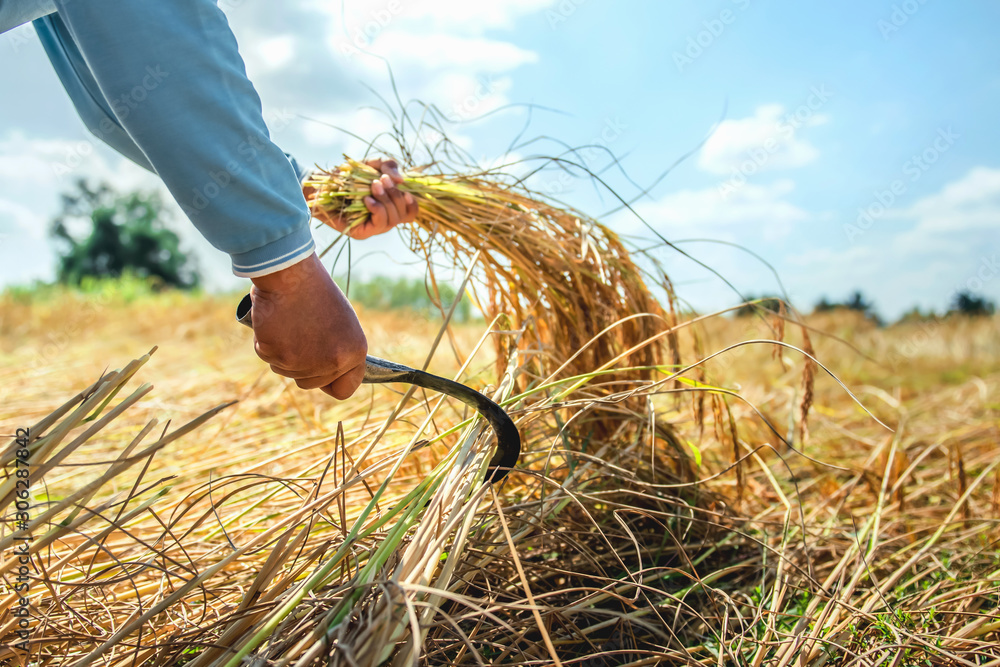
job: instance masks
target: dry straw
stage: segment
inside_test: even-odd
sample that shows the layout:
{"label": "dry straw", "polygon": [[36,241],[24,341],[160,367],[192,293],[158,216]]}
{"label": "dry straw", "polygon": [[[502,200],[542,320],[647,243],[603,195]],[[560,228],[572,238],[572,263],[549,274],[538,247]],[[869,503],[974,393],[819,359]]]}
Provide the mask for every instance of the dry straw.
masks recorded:
{"label": "dry straw", "polygon": [[[558,368],[562,375],[589,373],[622,354],[621,364],[647,367],[659,365],[661,353],[654,337],[674,322],[667,322],[660,304],[648,289],[642,273],[616,234],[603,224],[576,211],[552,203],[522,187],[511,187],[486,176],[411,173],[406,174],[400,189],[417,197],[420,208],[410,245],[422,255],[430,244],[445,246],[450,257],[468,264],[475,255],[478,276],[488,292],[480,307],[491,316],[503,313],[513,325],[527,327],[521,347],[536,350],[535,369]],[[378,172],[372,167],[349,158],[338,170],[316,172],[308,183],[316,189],[309,205],[334,216],[342,216],[351,227],[364,220],[367,211],[362,200]],[[502,368],[507,357],[502,348],[498,357]],[[647,378],[652,374],[643,370],[638,377]]]}
{"label": "dry straw", "polygon": [[[1000,566],[996,546],[996,426],[985,398],[1000,391],[998,375],[909,400],[873,389],[863,394],[896,432],[877,426],[834,382],[813,385],[823,366],[806,363],[798,376],[755,384],[773,364],[768,351],[780,345],[778,376],[797,348],[822,359],[843,351],[782,311],[802,333],[800,340],[745,344],[752,322],[693,316],[681,322],[673,299],[657,300],[648,285],[667,280],[639,269],[620,239],[604,226],[521,187],[484,177],[410,174],[406,187],[421,199],[421,217],[407,238],[427,263],[433,290],[436,247],[465,263],[470,289],[489,319],[477,343],[457,352],[457,378],[479,384],[490,341],[495,343],[494,397],[511,411],[523,433],[522,465],[499,490],[481,484],[489,454],[488,428],[443,398],[380,390],[377,401],[341,407],[336,430],[304,441],[300,431],[320,421],[294,393],[278,408],[269,379],[241,387],[240,419],[226,418],[206,444],[183,436],[227,408],[224,404],[155,439],[156,422],[132,419],[150,388],[126,389],[148,355],[100,379],[31,428],[37,514],[32,518],[32,634],[29,658],[10,648],[15,595],[0,598],[0,660],[45,665],[223,665],[748,664],[998,664]],[[316,205],[355,214],[374,172],[356,161],[315,176]],[[981,363],[997,364],[995,322],[965,333]],[[12,445],[1,452],[0,513],[12,515]],[[168,444],[189,462],[182,473],[156,474]],[[10,587],[12,532],[0,533],[0,571]],[[442,341],[461,338],[446,319],[428,345],[428,364]],[[860,328],[859,345],[897,347],[901,341]],[[810,402],[824,407],[810,432],[808,458],[800,454]],[[138,303],[127,313],[164,324],[177,318]],[[99,441],[128,434],[111,456]],[[933,426],[921,418],[924,412],[943,415]]]}

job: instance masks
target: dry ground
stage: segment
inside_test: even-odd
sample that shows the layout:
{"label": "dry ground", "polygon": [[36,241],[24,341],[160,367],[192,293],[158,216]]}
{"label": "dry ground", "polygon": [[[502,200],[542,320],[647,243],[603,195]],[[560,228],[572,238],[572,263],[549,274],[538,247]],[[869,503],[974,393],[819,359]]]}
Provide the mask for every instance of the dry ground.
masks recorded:
{"label": "dry ground", "polygon": [[[557,655],[563,664],[1000,664],[1000,443],[1000,318],[910,324],[881,329],[849,313],[807,319],[817,356],[848,389],[818,368],[806,439],[797,438],[803,356],[796,350],[761,343],[740,347],[705,362],[671,393],[651,393],[649,400],[693,462],[682,465],[657,437],[610,451],[555,455],[528,445],[525,465],[574,487],[576,504],[530,523],[536,488],[514,481],[500,493],[520,557],[497,556],[501,577],[472,583],[461,595],[495,603],[494,616],[469,615],[450,625],[439,618],[426,633],[423,659],[429,664],[551,664]],[[65,295],[32,303],[0,296],[0,434],[33,424],[110,370],[159,347],[118,400],[146,381],[156,387],[44,477],[44,498],[55,502],[101,474],[151,419],[180,425],[225,402],[239,401],[85,499],[91,505],[129,491],[143,465],[142,483],[168,489],[123,537],[114,519],[54,542],[46,555],[48,566],[100,534],[108,553],[54,575],[34,572],[35,632],[46,664],[70,664],[68,646],[78,646],[77,660],[167,595],[185,575],[200,572],[269,526],[270,517],[296,506],[289,498],[271,499],[267,485],[236,487],[235,479],[302,480],[301,499],[341,449],[354,457],[398,396],[390,387],[365,388],[344,404],[272,376],[252,352],[251,333],[233,322],[234,299],[164,294],[135,300]],[[250,589],[268,550],[226,567],[226,575],[156,618],[145,636],[103,652],[106,664],[177,663],[199,656]],[[439,329],[439,323],[407,313],[362,313],[373,354],[419,366]],[[686,330],[680,341],[686,362],[743,341],[774,338],[776,320],[716,318]],[[387,511],[448,452],[453,440],[408,456],[379,512]],[[476,323],[452,328],[434,356],[429,370],[453,375],[484,332]],[[168,551],[165,538],[142,551],[133,537],[160,525],[187,532],[174,538],[177,578],[139,568]],[[365,460],[385,460],[405,444],[427,412],[428,401],[419,401]],[[349,490],[326,530],[341,530],[360,513],[385,470]],[[488,345],[462,378],[478,387],[496,380]],[[526,413],[521,422],[525,439],[550,448],[556,437]],[[430,429],[440,433],[464,418],[463,406],[444,404]],[[0,636],[12,629],[11,573],[6,573]],[[791,347],[804,345],[798,328],[788,324],[785,339]],[[591,475],[582,481],[572,471],[585,460]],[[345,447],[336,444],[338,421],[347,434]],[[167,520],[182,509],[198,519]],[[687,524],[677,516],[681,507],[691,506]],[[438,607],[456,618],[456,609],[439,600]],[[573,406],[559,406],[550,415],[570,414]],[[880,426],[846,391],[887,426]],[[210,487],[222,477],[234,486]],[[638,470],[647,459],[655,472]],[[233,489],[231,504],[219,499]]]}

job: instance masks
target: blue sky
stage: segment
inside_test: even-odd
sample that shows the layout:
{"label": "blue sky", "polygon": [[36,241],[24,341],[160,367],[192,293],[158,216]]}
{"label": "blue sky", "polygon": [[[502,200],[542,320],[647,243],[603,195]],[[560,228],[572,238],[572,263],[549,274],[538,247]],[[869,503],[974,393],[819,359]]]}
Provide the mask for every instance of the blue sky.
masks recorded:
{"label": "blue sky", "polygon": [[[629,178],[608,167],[607,154],[591,149],[578,157],[630,201],[680,157],[694,151],[633,206],[667,240],[714,239],[742,245],[772,263],[797,306],[808,308],[822,295],[838,300],[861,288],[885,316],[894,317],[913,305],[942,310],[958,290],[970,289],[1000,301],[1000,44],[995,35],[1000,5],[983,0],[955,3],[933,0],[802,3],[786,1],[652,2],[584,0],[503,0],[477,4],[452,0],[357,0],[347,5],[298,0],[279,5],[253,0],[223,0],[278,145],[305,161],[333,166],[345,151],[356,155],[360,144],[317,120],[372,137],[389,127],[366,83],[383,96],[391,93],[381,56],[391,64],[402,97],[437,104],[455,123],[447,133],[482,164],[561,152],[561,145],[600,145],[617,155]],[[44,228],[58,207],[58,194],[80,176],[108,179],[122,188],[157,187],[155,179],[89,138],[70,106],[29,27],[0,36],[0,285],[52,278],[54,260]],[[729,246],[698,241],[679,246],[724,274],[744,295],[778,291],[774,276],[752,256]],[[732,305],[739,299],[722,282],[668,248],[656,252],[688,302],[702,311]],[[594,216],[609,212],[617,200],[588,183],[548,170],[530,184]],[[363,273],[406,273],[405,251],[398,238],[385,237],[356,246],[355,269]],[[173,222],[217,288],[240,286],[228,272],[228,259],[209,247],[179,214]],[[624,235],[653,236],[627,210],[600,218]],[[504,154],[529,118],[525,105],[503,110],[505,104],[537,105],[524,136],[549,138]]]}

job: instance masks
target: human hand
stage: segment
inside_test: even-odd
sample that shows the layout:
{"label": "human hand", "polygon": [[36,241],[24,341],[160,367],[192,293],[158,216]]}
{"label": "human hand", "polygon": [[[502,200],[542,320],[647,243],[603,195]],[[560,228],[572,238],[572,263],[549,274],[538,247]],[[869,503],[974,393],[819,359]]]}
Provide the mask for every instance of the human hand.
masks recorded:
{"label": "human hand", "polygon": [[310,258],[277,272],[252,279],[254,284],[250,293],[253,306],[251,315],[256,353],[275,373],[295,380],[297,386],[303,389],[320,389],[327,394],[341,400],[349,398],[359,387],[364,377],[367,341],[354,310],[314,253]]}
{"label": "human hand", "polygon": [[[401,192],[396,186],[404,181],[394,160],[372,159],[365,163],[380,172],[381,176],[372,182],[369,196],[364,197],[364,202],[370,214],[368,219],[346,232],[352,238],[362,240],[378,234],[388,232],[398,224],[412,222],[416,219],[418,208],[417,200],[412,194]],[[313,216],[339,231],[344,232],[349,224],[340,217],[319,209],[313,209]],[[308,185],[303,187],[303,193],[308,202],[316,189]]]}

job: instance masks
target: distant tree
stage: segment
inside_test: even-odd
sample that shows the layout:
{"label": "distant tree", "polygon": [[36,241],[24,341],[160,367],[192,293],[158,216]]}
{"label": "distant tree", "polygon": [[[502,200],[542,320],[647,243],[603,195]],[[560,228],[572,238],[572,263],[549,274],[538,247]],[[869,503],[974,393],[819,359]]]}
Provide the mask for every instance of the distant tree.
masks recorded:
{"label": "distant tree", "polygon": [[780,297],[772,296],[764,296],[758,297],[748,296],[747,300],[735,311],[735,316],[740,317],[751,316],[763,310],[767,310],[775,312],[779,312],[783,301]]}
{"label": "distant tree", "polygon": [[824,296],[814,306],[813,312],[816,313],[832,311],[838,309],[844,309],[854,311],[863,315],[867,318],[881,325],[882,321],[880,317],[877,313],[872,302],[866,300],[863,294],[860,290],[855,290],[848,299],[842,302],[831,302]]}
{"label": "distant tree", "polygon": [[902,314],[896,323],[918,323],[936,319],[937,317],[936,313],[932,310],[925,312],[921,310],[918,306],[914,306],[914,307]]}
{"label": "distant tree", "polygon": [[827,312],[833,310],[838,307],[838,304],[833,303],[828,300],[826,296],[823,296],[815,305],[813,311],[814,313]]}
{"label": "distant tree", "polygon": [[94,188],[81,178],[73,191],[62,195],[62,210],[52,223],[50,232],[59,245],[58,282],[79,286],[84,277],[117,277],[128,271],[139,277],[154,277],[164,285],[187,289],[200,285],[200,276],[193,259],[180,250],[178,236],[164,225],[166,215],[162,201],[156,193],[135,192],[123,194],[102,183]]}
{"label": "distant tree", "polygon": [[987,316],[992,315],[995,311],[995,304],[991,301],[980,295],[974,294],[968,290],[964,290],[956,295],[952,301],[948,314],[952,315],[954,314],[973,317],[980,316]]}
{"label": "distant tree", "polygon": [[866,301],[861,291],[855,290],[848,300],[844,302],[843,306],[850,310],[852,310],[866,315],[866,316],[874,314],[874,307],[872,302]]}

